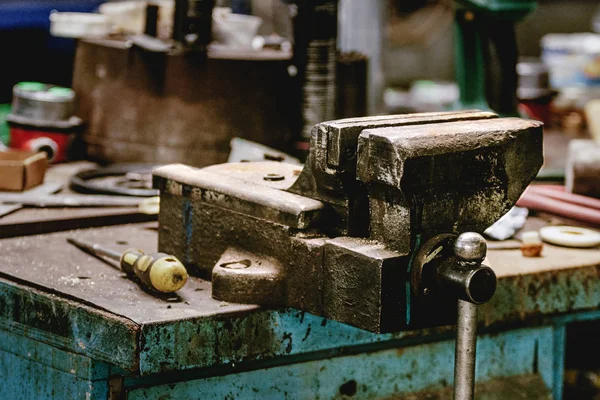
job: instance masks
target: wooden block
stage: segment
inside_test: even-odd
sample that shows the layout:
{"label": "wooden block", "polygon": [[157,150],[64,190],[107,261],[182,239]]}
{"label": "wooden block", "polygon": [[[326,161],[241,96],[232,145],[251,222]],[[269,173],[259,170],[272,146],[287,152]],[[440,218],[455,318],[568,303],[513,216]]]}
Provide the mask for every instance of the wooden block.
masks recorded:
{"label": "wooden block", "polygon": [[600,144],[592,140],[584,140],[580,139],[570,141],[567,163],[565,173],[566,188],[568,192],[574,193],[591,197],[600,198]]}
{"label": "wooden block", "polygon": [[10,151],[6,152],[0,152],[0,190],[21,191],[43,183],[45,173],[47,166],[47,159],[45,153],[37,153],[17,151]]}

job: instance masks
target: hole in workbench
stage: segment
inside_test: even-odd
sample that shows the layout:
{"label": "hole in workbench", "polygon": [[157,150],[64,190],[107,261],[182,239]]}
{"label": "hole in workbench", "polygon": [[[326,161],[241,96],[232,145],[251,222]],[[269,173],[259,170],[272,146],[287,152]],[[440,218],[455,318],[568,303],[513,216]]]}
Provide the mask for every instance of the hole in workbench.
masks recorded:
{"label": "hole in workbench", "polygon": [[264,152],[263,156],[265,160],[272,161],[281,162],[285,160],[285,157],[281,155],[276,155],[265,153]]}
{"label": "hole in workbench", "polygon": [[264,180],[269,181],[280,181],[285,179],[285,177],[283,175],[275,173],[267,173],[263,178]]}
{"label": "hole in workbench", "polygon": [[238,261],[234,261],[220,264],[220,267],[224,268],[233,269],[244,269],[250,267],[252,264],[251,260],[245,259]]}
{"label": "hole in workbench", "polygon": [[351,380],[341,385],[339,391],[341,395],[350,396],[354,396],[357,392],[357,384],[356,380]]}

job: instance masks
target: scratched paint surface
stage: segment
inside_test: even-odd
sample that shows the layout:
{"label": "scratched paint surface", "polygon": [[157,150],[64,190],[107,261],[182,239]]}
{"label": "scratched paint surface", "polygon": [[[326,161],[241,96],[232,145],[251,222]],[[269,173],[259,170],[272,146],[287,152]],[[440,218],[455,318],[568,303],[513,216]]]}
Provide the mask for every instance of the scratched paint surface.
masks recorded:
{"label": "scratched paint surface", "polygon": [[107,381],[109,373],[108,365],[96,362],[86,357],[72,353],[62,351],[45,344],[0,330],[0,395],[0,399],[22,400],[39,399],[83,399],[87,400],[106,399],[108,395],[108,386]]}
{"label": "scratched paint surface", "polygon": [[11,333],[5,330],[0,330],[0,351],[14,355],[23,358],[23,362],[33,362],[41,364],[49,368],[74,375],[75,377],[90,381],[107,379],[109,373],[109,365],[75,353],[61,350],[50,346],[39,341],[29,339],[23,336]]}
{"label": "scratched paint surface", "polygon": [[[196,380],[147,388],[136,388],[134,384],[129,388],[128,400],[155,399],[231,399],[250,398],[273,399],[324,399],[341,398],[345,395],[360,399],[382,398],[428,389],[437,389],[453,385],[454,342],[450,339],[440,342],[421,344],[395,349],[388,349],[367,353],[337,357],[239,373]],[[537,373],[551,378],[551,352],[547,351],[552,345],[552,328],[540,327],[483,336],[478,342],[477,380],[481,382],[495,378]],[[144,382],[152,382],[151,378]]]}
{"label": "scratched paint surface", "polygon": [[[359,399],[384,398],[425,390],[434,390],[452,386],[454,344],[451,339],[438,342],[408,345],[403,347],[308,361],[303,361],[293,357],[280,366],[259,369],[248,372],[236,372],[234,366],[226,376],[214,376],[201,379],[188,376],[183,383],[180,375],[170,375],[181,380],[164,383],[165,377],[125,378],[129,399],[227,399],[250,398],[273,399],[322,399],[354,397]],[[102,399],[108,396],[107,377],[117,372],[97,364],[89,374],[90,361],[83,357],[54,349],[48,346],[0,330],[0,338],[11,351],[0,350],[0,379],[13,382],[0,386],[0,399]],[[505,377],[537,373],[552,377],[552,334],[552,327],[539,327],[482,336],[478,344],[479,361],[477,367],[478,383]],[[87,373],[88,378],[81,378]]]}
{"label": "scratched paint surface", "polygon": [[0,376],[4,382],[0,387],[0,398],[13,400],[73,399],[83,399],[87,400],[107,398],[107,382],[91,382],[60,371],[47,368],[41,364],[29,361],[9,353],[0,352]]}
{"label": "scratched paint surface", "polygon": [[0,279],[0,328],[56,347],[74,352],[130,369],[137,366],[136,342],[137,336],[132,323],[105,312],[52,295],[10,283]]}

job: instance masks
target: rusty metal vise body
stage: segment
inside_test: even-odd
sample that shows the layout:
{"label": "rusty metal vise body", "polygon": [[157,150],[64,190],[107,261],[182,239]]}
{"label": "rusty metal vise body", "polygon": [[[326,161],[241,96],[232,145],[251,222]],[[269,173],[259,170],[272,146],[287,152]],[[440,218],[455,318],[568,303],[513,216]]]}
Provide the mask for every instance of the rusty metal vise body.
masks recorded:
{"label": "rusty metal vise body", "polygon": [[380,333],[451,322],[456,315],[456,302],[443,301],[447,293],[436,289],[428,296],[419,296],[415,291],[413,264],[419,249],[429,240],[442,234],[454,235],[468,231],[482,232],[511,208],[542,165],[542,123],[515,118],[499,118],[491,112],[463,111],[358,118],[321,123],[313,127],[310,154],[303,170],[296,166],[273,162],[224,164],[198,169],[178,164],[161,167],[154,171],[154,185],[161,190],[159,250],[176,256],[200,275],[212,280],[213,297],[224,301],[296,308],[374,332]]}

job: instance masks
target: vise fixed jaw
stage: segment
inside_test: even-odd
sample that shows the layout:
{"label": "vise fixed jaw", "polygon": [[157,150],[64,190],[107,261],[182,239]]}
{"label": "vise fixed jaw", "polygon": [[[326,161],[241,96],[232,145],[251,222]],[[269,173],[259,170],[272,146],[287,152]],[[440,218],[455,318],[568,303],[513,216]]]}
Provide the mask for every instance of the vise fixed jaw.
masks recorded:
{"label": "vise fixed jaw", "polygon": [[421,245],[438,234],[457,234],[468,231],[481,232],[508,211],[542,165],[542,125],[538,122],[512,118],[497,118],[496,114],[475,111],[357,118],[322,123],[314,126],[309,157],[304,168],[275,162],[225,164],[197,169],[178,164],[161,167],[154,171],[154,184],[161,192],[159,251],[175,255],[199,275],[212,280],[213,296],[223,301],[295,308],[379,333],[451,322],[442,316],[435,295],[422,300],[411,291],[411,264]]}

